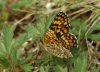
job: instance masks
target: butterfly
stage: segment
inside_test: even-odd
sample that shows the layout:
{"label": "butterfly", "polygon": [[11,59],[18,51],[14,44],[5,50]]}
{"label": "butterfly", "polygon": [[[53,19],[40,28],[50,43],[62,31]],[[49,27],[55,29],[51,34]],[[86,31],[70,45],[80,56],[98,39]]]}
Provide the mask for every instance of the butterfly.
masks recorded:
{"label": "butterfly", "polygon": [[55,16],[53,21],[50,26],[46,31],[44,35],[44,47],[47,51],[56,56],[60,58],[66,58],[73,57],[72,53],[68,50],[72,47],[78,47],[78,42],[76,36],[70,32],[70,26],[69,21],[67,15],[63,12],[61,12],[59,13]]}

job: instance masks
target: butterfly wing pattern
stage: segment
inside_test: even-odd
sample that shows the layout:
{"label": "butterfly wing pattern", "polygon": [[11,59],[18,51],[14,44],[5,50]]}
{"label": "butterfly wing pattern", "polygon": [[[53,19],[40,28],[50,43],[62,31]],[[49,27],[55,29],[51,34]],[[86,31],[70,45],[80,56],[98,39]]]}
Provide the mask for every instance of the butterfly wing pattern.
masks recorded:
{"label": "butterfly wing pattern", "polygon": [[60,58],[66,58],[73,57],[73,56],[69,50],[71,47],[78,47],[78,44],[76,36],[70,32],[70,24],[69,24],[67,15],[63,12],[61,12],[57,14],[54,19],[50,26],[46,31],[44,35],[44,47],[47,51]]}

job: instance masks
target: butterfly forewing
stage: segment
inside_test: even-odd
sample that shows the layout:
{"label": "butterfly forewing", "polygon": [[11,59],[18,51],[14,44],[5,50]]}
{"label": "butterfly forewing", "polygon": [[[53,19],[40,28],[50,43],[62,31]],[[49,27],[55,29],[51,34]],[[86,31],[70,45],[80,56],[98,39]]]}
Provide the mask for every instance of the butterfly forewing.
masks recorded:
{"label": "butterfly forewing", "polygon": [[50,29],[53,30],[56,35],[61,35],[69,32],[69,25],[68,18],[66,14],[62,12],[60,12],[60,13],[56,15],[51,25],[50,24]]}

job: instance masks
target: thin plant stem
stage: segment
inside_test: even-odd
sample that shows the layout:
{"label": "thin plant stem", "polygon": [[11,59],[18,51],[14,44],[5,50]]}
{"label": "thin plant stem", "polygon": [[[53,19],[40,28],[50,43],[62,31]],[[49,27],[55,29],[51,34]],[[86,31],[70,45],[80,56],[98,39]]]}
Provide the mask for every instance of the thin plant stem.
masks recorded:
{"label": "thin plant stem", "polygon": [[12,61],[11,57],[9,57],[9,61],[12,68],[12,71],[15,72],[16,72],[14,64]]}

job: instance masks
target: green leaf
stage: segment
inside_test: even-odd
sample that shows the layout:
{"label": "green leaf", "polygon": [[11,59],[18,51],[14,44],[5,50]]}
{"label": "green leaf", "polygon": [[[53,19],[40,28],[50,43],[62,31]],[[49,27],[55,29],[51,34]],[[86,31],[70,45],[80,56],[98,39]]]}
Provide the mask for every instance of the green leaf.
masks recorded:
{"label": "green leaf", "polygon": [[9,53],[9,50],[11,46],[13,35],[14,27],[12,26],[8,28],[6,27],[4,27],[3,32],[3,36],[2,37],[4,46],[7,53]]}
{"label": "green leaf", "polygon": [[86,70],[87,63],[87,59],[84,57],[80,59],[79,57],[74,63],[74,67],[73,72],[85,72]]}
{"label": "green leaf", "polygon": [[95,68],[92,68],[91,72],[99,72],[99,70]]}
{"label": "green leaf", "polygon": [[34,55],[30,54],[29,53],[28,57],[21,61],[20,64],[24,64],[24,63],[29,61],[32,57]]}
{"label": "green leaf", "polygon": [[[47,55],[42,58],[37,60],[36,63],[39,64],[43,63],[48,64],[50,61],[50,54],[45,54]],[[44,61],[45,61],[45,62],[44,63]]]}
{"label": "green leaf", "polygon": [[42,23],[38,22],[37,23],[36,25],[38,30],[41,34],[41,36],[43,36],[45,31],[44,26],[45,25],[41,22]]}
{"label": "green leaf", "polygon": [[8,59],[4,58],[5,57],[0,57],[0,62],[1,66],[0,67],[2,66],[3,68],[7,68],[11,67],[9,62]]}
{"label": "green leaf", "polygon": [[20,53],[20,49],[16,49],[18,50],[13,51],[11,57],[11,58],[15,65],[18,65],[19,64],[19,60],[21,55]]}
{"label": "green leaf", "polygon": [[92,34],[88,35],[88,38],[91,38],[92,40],[96,40],[100,39],[100,33],[96,34]]}
{"label": "green leaf", "polygon": [[34,67],[29,64],[24,64],[20,66],[22,67],[21,68],[26,72],[28,72],[32,70],[33,68]]}
{"label": "green leaf", "polygon": [[19,59],[21,54],[21,52],[19,48],[16,52],[16,58]]}
{"label": "green leaf", "polygon": [[43,66],[40,67],[40,72],[47,72],[45,71]]}
{"label": "green leaf", "polygon": [[88,33],[88,36],[90,34],[95,30],[100,30],[100,23],[99,22],[93,26]]}
{"label": "green leaf", "polygon": [[32,3],[33,3],[32,0],[23,0],[19,1],[11,6],[13,9],[18,9],[25,6],[31,7]]}
{"label": "green leaf", "polygon": [[79,30],[80,32],[80,37],[83,39],[85,36],[85,34],[87,30],[85,29],[87,25],[86,20],[80,19],[74,19],[73,21],[72,19],[70,26],[71,24],[72,30],[70,31],[76,35],[79,35]]}
{"label": "green leaf", "polygon": [[0,55],[6,55],[6,52],[4,48],[2,43],[0,43]]}
{"label": "green leaf", "polygon": [[38,32],[36,28],[37,27],[31,26],[33,25],[29,25],[25,27],[25,29],[27,32],[29,37],[36,36],[37,36]]}
{"label": "green leaf", "polygon": [[40,33],[36,27],[31,25],[29,25],[25,27],[26,30],[28,34],[28,38],[33,38],[33,40],[37,40],[35,39],[40,38],[41,34],[40,36]]}
{"label": "green leaf", "polygon": [[54,18],[54,16],[51,16],[47,18],[45,22],[45,30],[48,29],[52,22]]}
{"label": "green leaf", "polygon": [[49,72],[49,65],[44,67],[42,65],[40,68],[40,72]]}
{"label": "green leaf", "polygon": [[55,72],[67,72],[67,67],[64,68],[58,65],[53,68]]}
{"label": "green leaf", "polygon": [[28,36],[25,34],[21,34],[18,38],[13,44],[10,51],[12,52],[13,51],[18,48],[25,42],[28,40]]}
{"label": "green leaf", "polygon": [[80,26],[81,20],[82,19],[73,19],[75,20],[71,20],[70,23],[71,27],[74,27],[72,28],[79,26]]}
{"label": "green leaf", "polygon": [[5,9],[6,1],[7,0],[0,0],[0,10],[4,10]]}

